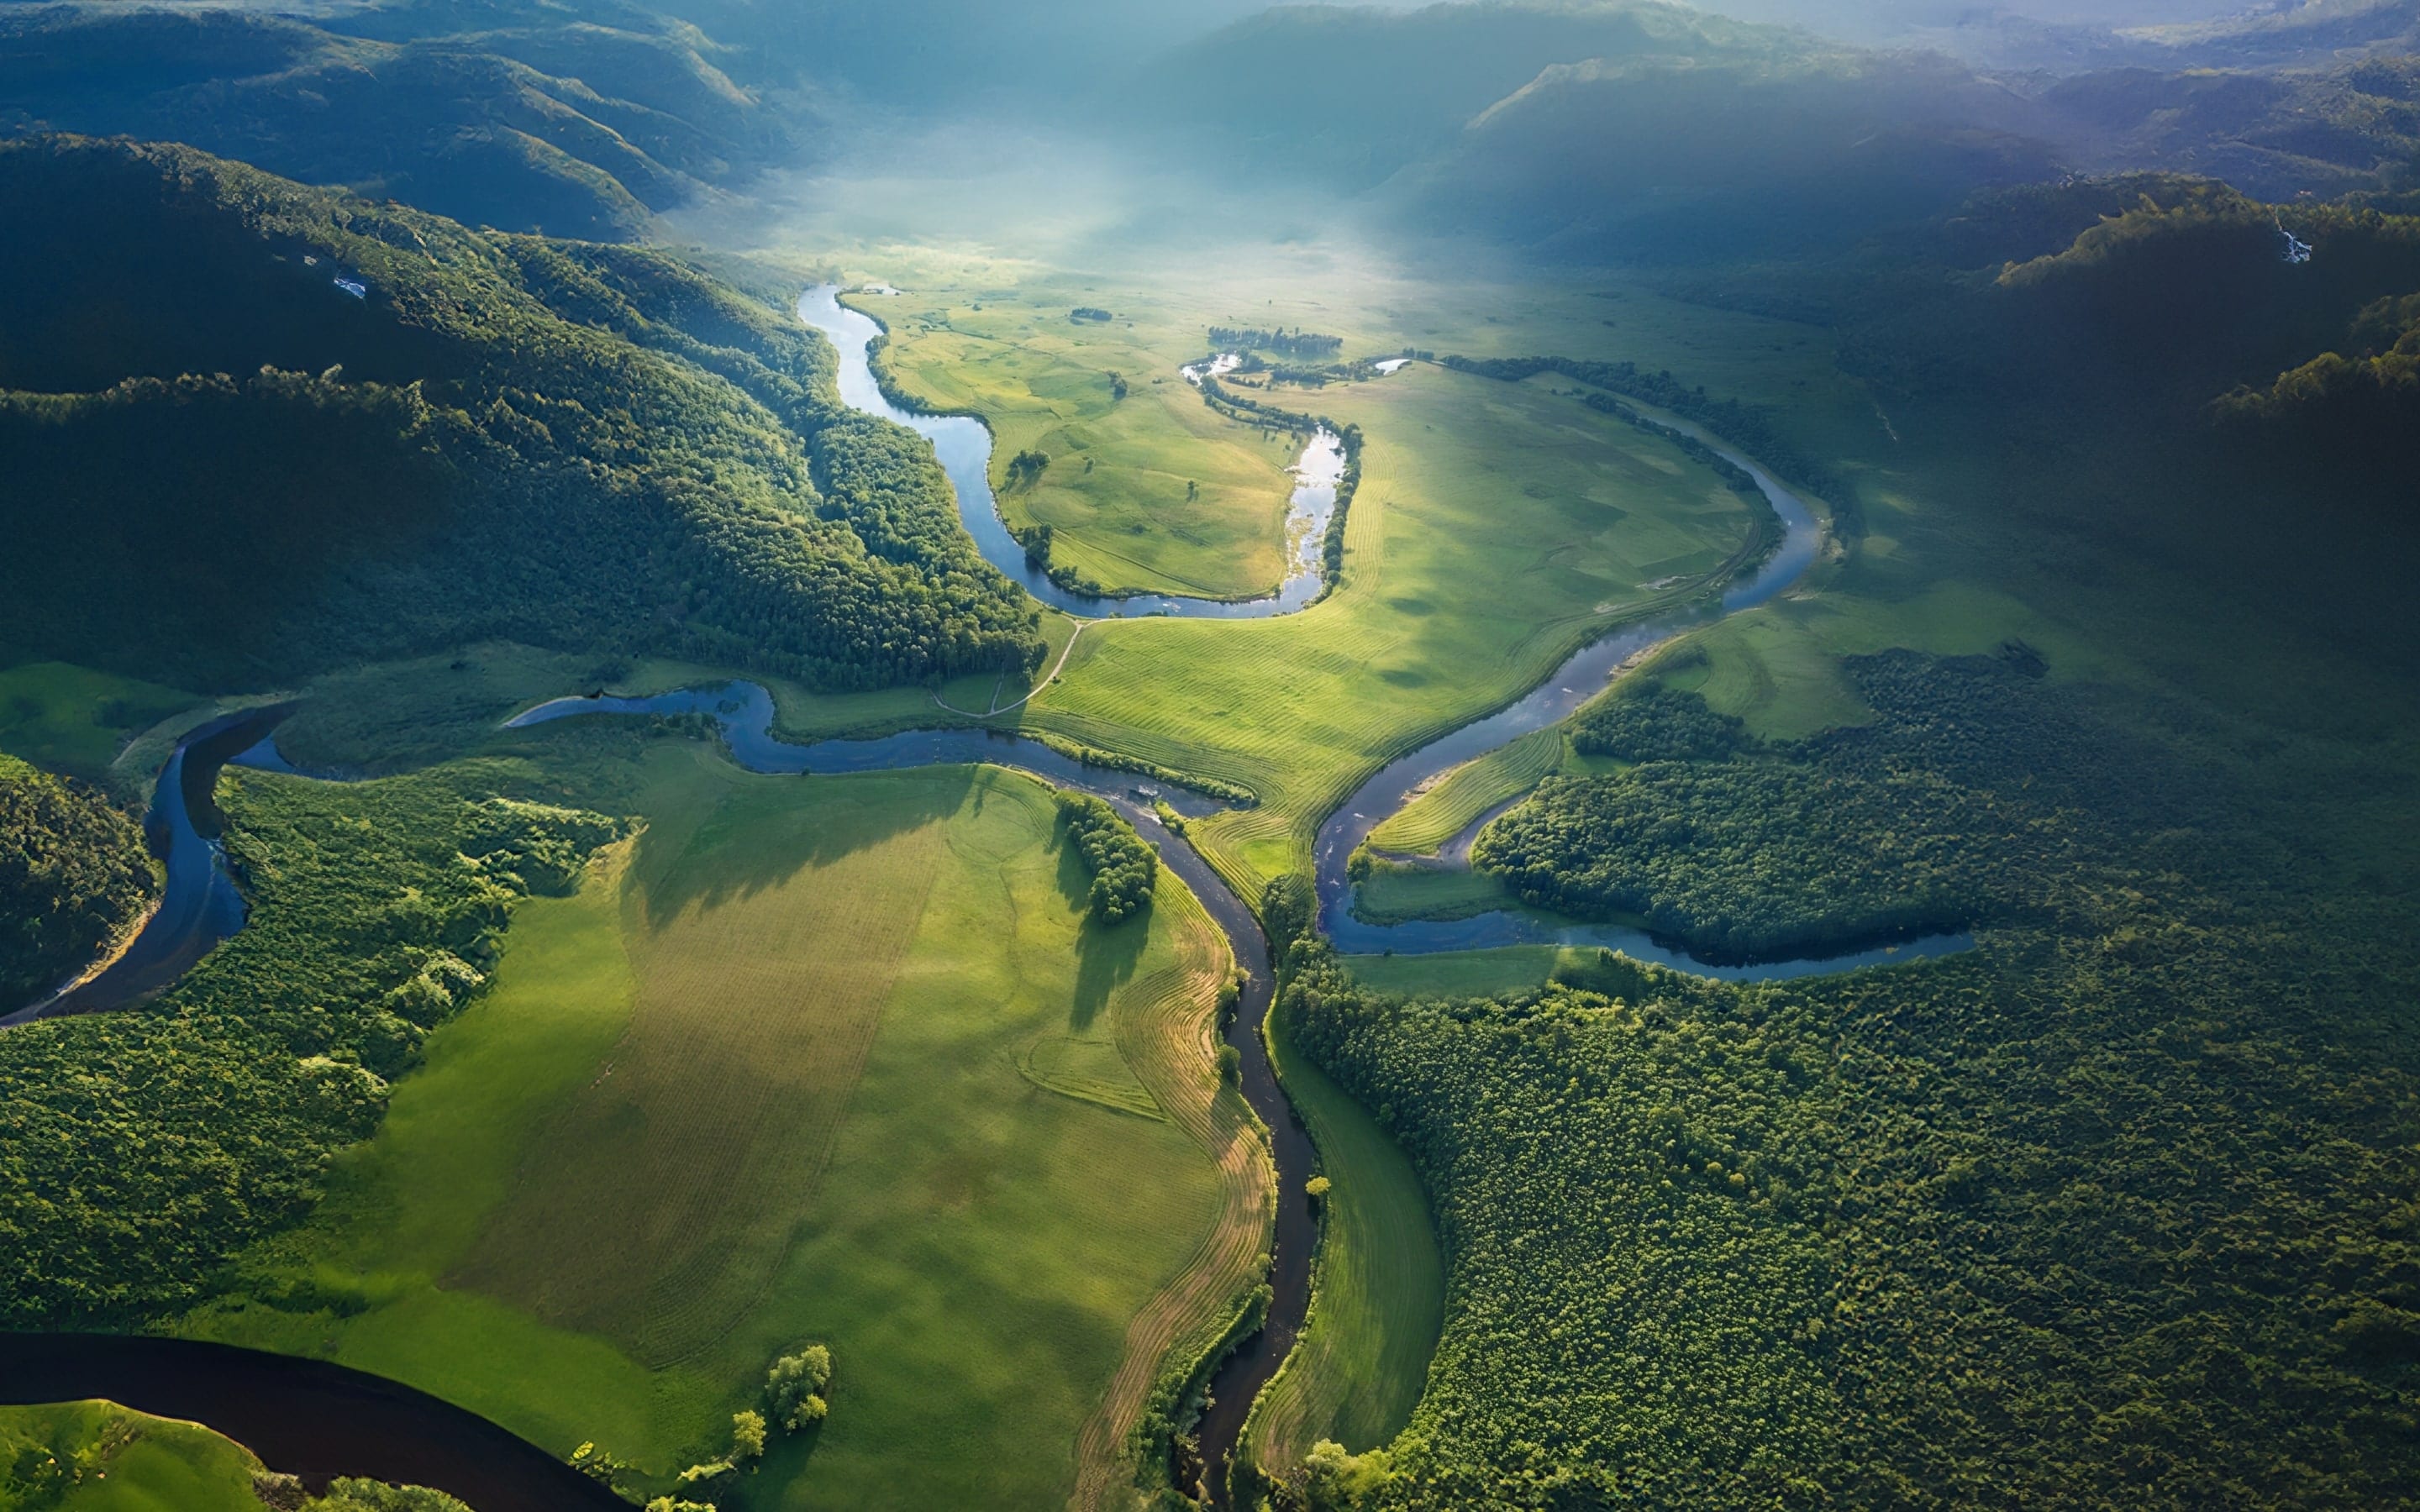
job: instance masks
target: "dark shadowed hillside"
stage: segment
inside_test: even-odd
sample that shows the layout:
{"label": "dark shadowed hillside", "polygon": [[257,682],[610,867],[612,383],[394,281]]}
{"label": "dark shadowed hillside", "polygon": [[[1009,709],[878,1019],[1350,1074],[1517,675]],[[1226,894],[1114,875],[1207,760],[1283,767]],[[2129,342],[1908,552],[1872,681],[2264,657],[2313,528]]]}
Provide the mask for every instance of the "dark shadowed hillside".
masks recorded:
{"label": "dark shadowed hillside", "polygon": [[1814,39],[1777,28],[1745,25],[1660,0],[1485,0],[1477,4],[1440,4],[1407,12],[1319,5],[1276,8],[1176,51],[1144,73],[1138,95],[1158,102],[1171,122],[1202,135],[1208,163],[1283,163],[1343,188],[1363,189],[1454,141],[1466,123],[1556,65],[1598,59],[1772,58],[1812,47]]}
{"label": "dark shadowed hillside", "polygon": [[830,389],[830,351],[785,316],[659,254],[471,233],[449,222],[309,190],[187,150],[49,138],[1,147],[0,454],[10,474],[0,641],[13,650],[209,686],[262,683],[345,660],[500,635],[578,650],[674,651],[762,665],[831,686],[874,686],[1031,659],[1035,611],[974,555],[931,454],[897,429],[840,409]]}
{"label": "dark shadowed hillside", "polygon": [[1699,260],[1805,250],[1873,236],[1879,229],[1944,212],[1981,188],[2055,176],[2057,151],[2036,132],[2040,114],[2019,96],[1941,58],[1846,53],[1774,62],[1593,61],[1552,68],[1474,119],[1447,151],[1394,186],[1416,223],[1437,233],[1486,229],[1561,260]]}
{"label": "dark shadowed hillside", "polygon": [[[0,17],[0,124],[179,140],[308,182],[341,185],[372,198],[396,198],[466,223],[595,239],[632,237],[652,212],[680,205],[799,150],[791,129],[706,59],[703,36],[630,14],[631,28],[573,22],[532,7],[476,16],[422,16],[417,7],[371,11],[360,18],[401,36],[349,35],[302,21],[251,10],[64,6],[12,7]],[[451,33],[426,29],[447,20],[478,27]]]}

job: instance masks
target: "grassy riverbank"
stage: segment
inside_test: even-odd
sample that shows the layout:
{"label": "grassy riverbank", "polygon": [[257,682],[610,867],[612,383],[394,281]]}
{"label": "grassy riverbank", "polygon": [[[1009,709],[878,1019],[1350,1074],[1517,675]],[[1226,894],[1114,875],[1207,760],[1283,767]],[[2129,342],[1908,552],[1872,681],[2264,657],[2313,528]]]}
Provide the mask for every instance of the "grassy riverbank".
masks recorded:
{"label": "grassy riverbank", "polygon": [[[347,1158],[315,1222],[244,1262],[245,1289],[191,1319],[189,1332],[334,1357],[438,1392],[561,1451],[588,1440],[661,1477],[718,1453],[729,1412],[751,1404],[770,1358],[812,1339],[835,1353],[831,1418],[811,1438],[781,1442],[746,1487],[750,1506],[1060,1505],[1083,1470],[1078,1433],[1125,1381],[1147,1386],[1154,1354],[1244,1286],[1266,1209],[1220,1173],[1237,1136],[1202,1038],[1225,955],[1174,887],[1147,919],[1107,930],[1084,918],[1081,865],[1057,839],[1046,792],[1026,779],[969,767],[827,780],[749,777],[691,742],[656,742],[635,767],[599,758],[565,779],[647,823],[576,895],[526,907],[492,995],[435,1036],[376,1139]],[[1117,1461],[1125,1435],[1092,1433],[1085,1452]],[[1129,1330],[1157,1297],[1156,1329]]]}
{"label": "grassy riverbank", "polygon": [[[1345,584],[1329,601],[1301,615],[1248,623],[1156,621],[1102,625],[1078,641],[1063,679],[1035,701],[1020,722],[1254,788],[1261,809],[1195,824],[1189,833],[1249,897],[1269,874],[1303,869],[1316,823],[1379,762],[1524,691],[1571,649],[1657,598],[1644,584],[1709,573],[1747,537],[1750,515],[1714,478],[1665,443],[1612,422],[1542,382],[1508,387],[1418,365],[1385,380],[1311,391],[1300,401],[1365,426],[1364,480],[1348,523]],[[1246,1444],[1264,1465],[1289,1473],[1319,1438],[1364,1449],[1392,1437],[1418,1398],[1442,1304],[1442,1275],[1424,1194],[1409,1165],[1364,1111],[1294,1051],[1281,1023],[1273,1034],[1278,1062],[1333,1180],[1311,1319],[1297,1350],[1255,1414]],[[1313,308],[1292,287],[1293,323],[1346,332],[1376,351],[1432,342],[1480,351],[1521,350],[1522,338],[1463,304],[1428,306],[1422,330],[1406,331],[1374,309]],[[1681,329],[1660,301],[1603,301],[1625,316],[1643,307],[1670,347],[1720,352],[1725,374],[1777,363],[1803,373],[1815,353],[1807,333],[1778,323],[1730,318]],[[1226,317],[1216,301],[1242,301],[1246,291],[1233,285],[1105,303],[1146,315],[1171,299],[1202,306],[1165,326],[1169,363],[1192,359],[1190,325]],[[1540,330],[1575,328],[1573,298],[1550,295],[1527,309]],[[929,335],[895,322],[897,372],[910,374]],[[1588,329],[1613,336],[1612,316],[1591,312]],[[935,391],[936,403],[975,402]]]}

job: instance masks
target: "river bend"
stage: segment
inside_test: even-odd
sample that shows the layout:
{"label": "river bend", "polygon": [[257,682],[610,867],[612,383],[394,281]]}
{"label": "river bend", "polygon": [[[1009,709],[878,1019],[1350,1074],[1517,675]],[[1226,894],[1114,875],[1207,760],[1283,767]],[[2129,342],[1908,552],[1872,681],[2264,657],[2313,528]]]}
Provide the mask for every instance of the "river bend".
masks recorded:
{"label": "river bend", "polygon": [[[1271,1133],[1279,1192],[1267,1322],[1218,1366],[1199,1436],[1202,1480],[1223,1505],[1227,1466],[1251,1402],[1286,1357],[1306,1318],[1316,1218],[1303,1189],[1316,1154],[1269,1061],[1262,1030],[1274,988],[1268,943],[1253,912],[1185,839],[1162,827],[1156,806],[1203,818],[1224,805],[1186,789],[1082,764],[1044,744],[1007,732],[960,727],[796,746],[773,735],[774,702],[760,685],[739,682],[648,697],[559,698],[509,719],[515,729],[579,716],[710,715],[737,764],[755,772],[838,774],[986,762],[1105,798],[1127,819],[1220,925],[1249,980],[1225,1038],[1240,1054],[1241,1090]],[[498,1427],[408,1389],[315,1362],[178,1341],[0,1335],[0,1355],[20,1401],[96,1396],[217,1426],[281,1464],[411,1478],[467,1494],[482,1508],[582,1504],[564,1480],[530,1458],[544,1455]],[[1658,423],[1705,442],[1752,476],[1783,522],[1782,541],[1753,571],[1707,600],[1618,630],[1576,651],[1528,695],[1401,758],[1370,778],[1319,830],[1314,856],[1321,927],[1342,950],[1419,952],[1537,942],[1610,944],[1639,959],[1730,980],[1776,980],[1947,952],[1972,945],[1965,935],[1936,936],[1848,956],[1714,965],[1632,929],[1550,923],[1521,913],[1377,927],[1352,917],[1346,865],[1353,851],[1427,780],[1575,712],[1625,663],[1683,632],[1769,600],[1797,580],[1817,556],[1822,531],[1807,504],[1758,466],[1685,422],[1655,415]],[[991,433],[973,417],[913,414],[891,404],[872,376],[867,347],[881,328],[822,285],[801,298],[799,313],[840,348],[840,393],[848,404],[926,435],[956,489],[961,517],[986,559],[1045,603],[1081,617],[1118,611],[1240,619],[1291,612],[1319,596],[1319,529],[1302,526],[1332,507],[1342,458],[1332,436],[1315,438],[1297,474],[1295,569],[1278,594],[1246,603],[1156,594],[1111,600],[1067,594],[1029,563],[999,515],[987,475]],[[119,963],[71,994],[0,1021],[118,1006],[162,988],[242,924],[242,906],[216,845],[209,795],[225,761],[289,771],[268,737],[285,707],[225,716],[180,741],[161,777],[148,826],[170,874],[162,908]],[[552,1504],[458,1467],[465,1444],[483,1451],[529,1487],[557,1487]],[[330,1402],[367,1402],[383,1391],[388,1405],[371,1412],[385,1446],[366,1441]]]}

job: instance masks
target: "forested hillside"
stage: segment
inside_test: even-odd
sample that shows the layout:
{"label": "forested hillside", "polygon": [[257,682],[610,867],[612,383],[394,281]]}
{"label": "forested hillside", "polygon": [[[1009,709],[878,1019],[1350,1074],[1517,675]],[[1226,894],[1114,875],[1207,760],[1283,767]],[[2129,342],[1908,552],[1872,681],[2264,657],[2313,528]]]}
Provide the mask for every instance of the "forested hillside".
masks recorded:
{"label": "forested hillside", "polygon": [[244,876],[252,913],[246,927],[146,1011],[39,1021],[0,1034],[0,1241],[13,1260],[0,1285],[0,1327],[28,1328],[136,1319],[199,1294],[236,1249],[308,1210],[328,1160],[376,1127],[390,1078],[414,1063],[423,1038],[482,990],[513,908],[532,892],[568,892],[592,851],[622,832],[617,823],[592,813],[492,795],[527,784],[527,773],[477,764],[356,786],[247,775],[225,795],[227,849]]}
{"label": "forested hillside", "polygon": [[[1737,988],[1604,959],[1539,992],[1486,1002],[1392,1002],[1356,985],[1314,938],[1297,938],[1283,970],[1283,1007],[1314,1056],[1403,1140],[1435,1203],[1451,1277],[1446,1334],[1419,1412],[1390,1450],[1313,1458],[1311,1506],[1860,1505],[2398,1505],[2420,1469],[2420,1176],[2407,1136],[2420,1079],[2403,1028],[2420,968],[2392,883],[2311,824],[2393,777],[2317,745],[2261,737],[2257,761],[2206,711],[2145,713],[2110,693],[2034,681],[2021,666],[1891,655],[1854,670],[1881,720],[1815,741],[1793,762],[1732,754],[1728,742],[1584,786],[1623,828],[1556,824],[1575,795],[1549,794],[1505,824],[1583,890],[1601,875],[1715,927],[1947,898],[1998,922],[1978,954],[1839,977]],[[1769,819],[1772,784],[1812,781],[1835,793],[1876,781],[1940,795],[1879,813],[1851,806],[1852,835]],[[1276,930],[1308,935],[1303,901],[1280,892],[1270,910]]]}
{"label": "forested hillside", "polygon": [[1666,0],[1484,0],[1405,10],[1326,5],[1275,7],[1174,51],[1144,70],[1133,94],[1139,99],[1180,100],[1177,121],[1217,142],[1209,162],[1282,166],[1347,190],[1362,190],[1453,142],[1466,122],[1526,85],[1550,66],[1594,59],[1762,59],[1784,56],[1814,45],[1813,39],[1775,27],[1746,25]]}
{"label": "forested hillside", "polygon": [[42,137],[1,146],[0,440],[13,477],[4,514],[12,548],[0,566],[0,648],[200,686],[256,685],[348,661],[498,636],[582,651],[675,653],[854,688],[1033,661],[1036,610],[980,559],[956,524],[946,483],[923,442],[837,404],[827,347],[770,309],[660,254],[473,233],[444,220],[298,186],[183,148]]}
{"label": "forested hillside", "polygon": [[13,1011],[90,964],[101,950],[133,929],[158,887],[139,825],[99,795],[0,753],[0,1012]]}
{"label": "forested hillside", "polygon": [[396,198],[465,223],[594,239],[630,239],[653,213],[692,201],[774,161],[794,161],[811,126],[768,107],[707,61],[708,39],[630,8],[599,8],[605,25],[576,19],[556,7],[502,5],[476,11],[439,5],[362,8],[308,20],[247,8],[62,4],[9,7],[0,17],[0,131],[11,126],[178,140],[310,183],[345,186],[372,198]]}

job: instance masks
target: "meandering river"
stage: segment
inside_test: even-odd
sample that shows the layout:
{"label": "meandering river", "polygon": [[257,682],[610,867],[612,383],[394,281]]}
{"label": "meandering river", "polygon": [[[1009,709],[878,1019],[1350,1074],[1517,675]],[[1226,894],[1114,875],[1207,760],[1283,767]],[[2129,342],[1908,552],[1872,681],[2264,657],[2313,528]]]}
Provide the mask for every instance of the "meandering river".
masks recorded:
{"label": "meandering river", "polygon": [[[564,698],[535,706],[507,722],[516,729],[579,716],[710,715],[737,763],[757,772],[837,774],[985,761],[1100,796],[1118,808],[1218,922],[1249,980],[1226,1037],[1240,1055],[1242,1092],[1272,1132],[1280,1197],[1266,1324],[1218,1365],[1199,1435],[1201,1477],[1223,1504],[1225,1472],[1251,1402],[1289,1352],[1306,1317],[1316,1218],[1303,1191],[1315,1153],[1267,1058],[1262,1029],[1274,990],[1268,945],[1256,917],[1187,841],[1160,825],[1156,803],[1196,819],[1223,806],[1192,791],[1085,764],[1012,732],[962,728],[907,732],[879,739],[791,744],[773,735],[774,702],[761,686],[740,682],[644,698]],[[282,1467],[398,1476],[456,1490],[488,1512],[528,1506],[584,1504],[575,1486],[549,1502],[459,1469],[460,1448],[488,1441],[492,1459],[532,1487],[569,1485],[547,1457],[496,1427],[416,1393],[315,1362],[173,1341],[0,1335],[0,1400],[97,1396],[218,1426]],[[1420,952],[1539,941],[1612,945],[1639,959],[1731,980],[1774,980],[1947,952],[1972,944],[1964,935],[1943,935],[1839,957],[1714,965],[1633,929],[1553,923],[1510,911],[1453,921],[1374,926],[1352,917],[1346,865],[1354,849],[1428,780],[1573,713],[1630,659],[1687,630],[1769,600],[1799,579],[1817,555],[1822,531],[1807,503],[1755,464],[1687,423],[1659,415],[1656,421],[1707,443],[1752,476],[1782,520],[1783,538],[1763,563],[1712,599],[1623,627],[1578,650],[1526,697],[1448,733],[1375,774],[1320,828],[1314,855],[1322,929],[1344,950]],[[839,347],[842,398],[929,438],[956,490],[961,518],[986,559],[1045,603],[1088,619],[1114,612],[1236,618],[1289,613],[1318,598],[1320,541],[1343,463],[1337,439],[1322,431],[1298,466],[1289,532],[1294,565],[1278,594],[1243,603],[1162,594],[1107,600],[1065,593],[1032,565],[1000,517],[987,476],[992,436],[977,419],[907,412],[883,396],[867,354],[881,328],[823,285],[806,292],[799,312]],[[1,1021],[118,1006],[162,988],[242,924],[242,905],[214,841],[209,794],[227,760],[288,771],[267,736],[286,708],[225,716],[180,741],[162,774],[149,825],[169,874],[162,909],[118,962],[70,994]],[[365,1402],[385,1388],[388,1406],[367,1408],[367,1437],[339,1403]]]}
{"label": "meandering river", "polygon": [[1244,619],[1292,613],[1317,600],[1323,589],[1321,548],[1345,464],[1341,439],[1323,428],[1311,439],[1295,465],[1285,537],[1289,545],[1289,571],[1276,594],[1240,600],[1154,594],[1104,597],[1063,590],[1030,560],[1000,513],[987,471],[994,441],[989,428],[977,417],[909,410],[892,403],[871,369],[870,347],[884,331],[875,318],[840,302],[838,285],[823,285],[808,289],[798,303],[799,316],[830,339],[838,350],[840,396],[851,407],[907,426],[928,438],[955,490],[960,519],[985,560],[1040,601],[1079,618],[1163,615],[1200,618]]}

